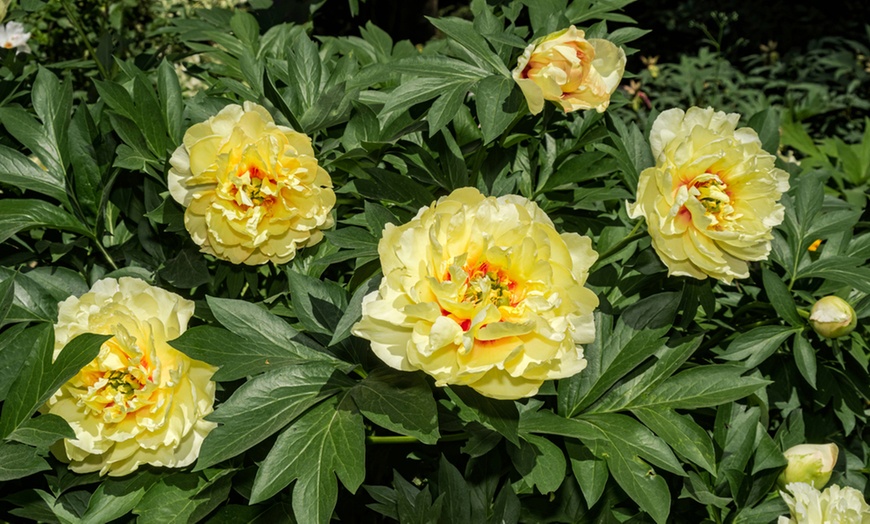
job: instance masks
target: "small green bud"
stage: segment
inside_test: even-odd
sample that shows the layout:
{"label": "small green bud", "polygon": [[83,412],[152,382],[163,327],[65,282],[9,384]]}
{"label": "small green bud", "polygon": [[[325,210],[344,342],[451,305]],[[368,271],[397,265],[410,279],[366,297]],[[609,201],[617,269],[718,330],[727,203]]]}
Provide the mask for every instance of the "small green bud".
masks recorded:
{"label": "small green bud", "polygon": [[779,486],[784,487],[789,483],[801,482],[812,485],[817,489],[822,489],[829,481],[838,456],[838,446],[832,443],[823,445],[805,444],[798,445],[788,449],[783,453],[788,463],[778,478]]}
{"label": "small green bud", "polygon": [[854,310],[848,302],[836,296],[831,295],[818,300],[813,306],[810,312],[809,322],[812,327],[820,336],[831,339],[845,336],[851,333],[857,325],[857,318]]}

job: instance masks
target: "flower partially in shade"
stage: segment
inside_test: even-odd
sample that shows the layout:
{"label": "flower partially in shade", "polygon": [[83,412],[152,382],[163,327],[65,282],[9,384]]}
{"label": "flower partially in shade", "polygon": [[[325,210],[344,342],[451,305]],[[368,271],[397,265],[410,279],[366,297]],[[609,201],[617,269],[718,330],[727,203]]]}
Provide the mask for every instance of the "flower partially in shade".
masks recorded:
{"label": "flower partially in shade", "polygon": [[784,456],[788,461],[787,465],[778,478],[778,483],[783,487],[790,483],[801,482],[811,485],[817,489],[823,488],[829,480],[838,457],[838,448],[836,444],[831,443],[826,445],[803,444],[793,446],[784,452]]}
{"label": "flower partially in shade", "polygon": [[333,221],[330,212],[336,201],[330,176],[317,162],[308,136],[275,124],[266,108],[246,101],[243,105],[229,105],[213,117],[188,129],[180,146],[171,157],[168,184],[173,198],[185,207],[185,224],[192,238],[205,252],[237,264],[285,263],[294,258],[298,249],[319,242],[323,236],[322,230],[332,227]]}
{"label": "flower partially in shade", "polygon": [[15,49],[17,53],[28,53],[31,51],[27,42],[30,38],[31,34],[29,32],[25,32],[24,27],[21,23],[15,22],[9,22],[5,24],[0,24],[0,48],[11,49]]}
{"label": "flower partially in shade", "polygon": [[809,317],[809,323],[815,332],[825,338],[833,339],[849,335],[857,325],[857,316],[851,305],[843,299],[834,295],[821,298],[812,306]]}
{"label": "flower partially in shade", "polygon": [[709,276],[730,284],[734,278],[748,278],[748,261],[766,260],[771,249],[772,228],[780,224],[784,216],[784,207],[777,202],[788,187],[788,174],[774,166],[775,157],[763,150],[757,134],[750,128],[737,128],[739,115],[692,107],[687,111],[670,109],[661,113],[652,126],[650,141],[656,165],[643,171],[639,178],[636,202],[627,207],[631,218],[645,217],[654,249],[672,274],[704,279]]}
{"label": "flower partially in shade", "polygon": [[589,238],[575,233],[558,233],[547,215],[533,202],[519,196],[485,197],[475,188],[462,188],[420,210],[415,218],[400,227],[387,224],[378,248],[384,276],[379,289],[363,298],[362,319],[353,328],[354,335],[370,340],[372,349],[387,365],[400,370],[421,370],[433,376],[440,387],[448,384],[467,385],[487,396],[506,400],[534,395],[545,380],[570,377],[586,367],[582,346],[594,340],[593,310],[599,304],[596,295],[584,286],[589,269],[597,258]]}
{"label": "flower partially in shade", "polygon": [[567,29],[550,34],[531,43],[519,58],[517,67],[513,71],[513,77],[523,92],[532,115],[541,113],[545,99],[555,102],[566,112],[589,109],[595,109],[602,113],[609,105],[611,96],[618,86],[623,76],[626,62],[625,52],[609,41],[602,39],[585,39],[585,33],[572,25]]}
{"label": "flower partially in shade", "polygon": [[100,280],[82,297],[71,297],[60,303],[55,332],[55,358],[72,338],[83,333],[110,334],[114,336],[102,345],[98,356],[55,393],[41,410],[64,418],[75,432],[75,439],[65,439],[51,450],[59,459],[70,463],[70,469],[79,473],[96,472],[117,476],[128,474],[143,464],[171,467],[187,466],[197,459],[204,438],[217,424],[203,420],[214,409],[215,385],[211,378],[217,368],[188,357],[167,343],[184,332],[194,311],[194,302],[136,279],[125,278]]}
{"label": "flower partially in shade", "polygon": [[790,483],[785,487],[789,493],[781,490],[780,494],[790,509],[791,518],[784,516],[779,517],[778,524],[870,524],[870,507],[865,501],[861,492],[851,487],[830,486],[822,492],[805,483]]}

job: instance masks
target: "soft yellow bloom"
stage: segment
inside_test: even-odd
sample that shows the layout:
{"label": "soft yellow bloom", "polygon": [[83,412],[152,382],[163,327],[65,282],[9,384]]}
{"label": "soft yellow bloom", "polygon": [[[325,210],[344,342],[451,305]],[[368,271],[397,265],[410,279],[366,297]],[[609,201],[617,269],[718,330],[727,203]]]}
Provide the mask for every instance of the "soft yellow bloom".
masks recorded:
{"label": "soft yellow bloom", "polygon": [[586,367],[581,345],[594,341],[593,309],[599,304],[596,295],[584,286],[590,267],[598,257],[589,238],[575,233],[558,233],[545,213],[533,202],[519,196],[485,197],[475,188],[461,188],[423,209],[408,223],[398,227],[387,224],[378,248],[384,275],[379,290],[363,298],[362,319],[353,328],[354,335],[370,340],[373,351],[388,365],[399,370],[422,370],[433,376],[440,387],[449,384],[468,385],[486,396],[505,399],[533,396],[545,380],[570,377]]}
{"label": "soft yellow bloom", "polygon": [[780,494],[790,509],[791,518],[784,516],[779,517],[778,524],[870,524],[870,508],[865,501],[861,492],[851,487],[841,487],[834,485],[820,492],[808,484],[802,483],[793,483],[786,486],[792,496],[782,490]]}
{"label": "soft yellow bloom", "polygon": [[823,488],[829,481],[838,456],[838,448],[836,444],[831,443],[824,445],[802,444],[794,446],[785,451],[784,455],[788,462],[786,467],[778,478],[779,485],[783,487],[790,483],[801,482],[811,485],[817,489]]}
{"label": "soft yellow bloom", "polygon": [[788,190],[788,173],[773,166],[775,157],[765,152],[755,131],[748,128],[736,128],[740,115],[693,107],[686,112],[680,109],[670,109],[660,114],[652,126],[650,142],[657,166],[643,170],[639,179],[636,202],[627,208],[632,218],[645,217],[653,246],[671,274],[703,279],[709,276],[730,284],[733,278],[748,278],[748,261],[766,260],[771,248],[771,229],[783,221],[784,209],[778,202],[782,193]]}
{"label": "soft yellow bloom", "polygon": [[810,325],[820,336],[831,339],[849,335],[857,325],[857,316],[851,305],[839,297],[832,295],[818,300],[811,308],[809,319]]}
{"label": "soft yellow bloom", "polygon": [[275,124],[267,109],[246,101],[243,106],[230,104],[213,117],[188,129],[181,144],[172,155],[168,181],[170,191],[175,200],[186,207],[185,224],[193,239],[205,252],[238,264],[286,263],[294,257],[298,248],[314,244],[323,238],[322,230],[333,226],[330,212],[336,201],[329,174],[318,165],[309,138],[305,135]]}
{"label": "soft yellow bloom", "polygon": [[190,358],[169,346],[168,341],[178,337],[185,330],[194,310],[193,302],[134,278],[98,280],[89,292],[77,298],[73,296],[60,303],[55,333],[55,358],[70,339],[82,333],[110,334],[115,336],[102,345],[99,355],[53,395],[41,411],[63,417],[75,431],[76,438],[64,440],[52,450],[59,459],[70,463],[70,469],[79,473],[95,472],[117,476],[128,474],[143,464],[171,467],[181,467],[191,464],[198,456],[204,438],[217,425],[202,418],[213,411],[216,384],[210,380],[216,369],[207,364]]}
{"label": "soft yellow bloom", "polygon": [[626,62],[625,51],[605,39],[594,39],[586,40],[584,32],[572,26],[566,29],[536,40],[527,47],[519,58],[517,67],[513,71],[513,77],[521,89],[526,99],[531,113],[536,115],[542,111],[545,99],[559,104],[566,113],[577,110],[594,109],[602,113],[610,104],[610,97],[617,88],[622,78]]}

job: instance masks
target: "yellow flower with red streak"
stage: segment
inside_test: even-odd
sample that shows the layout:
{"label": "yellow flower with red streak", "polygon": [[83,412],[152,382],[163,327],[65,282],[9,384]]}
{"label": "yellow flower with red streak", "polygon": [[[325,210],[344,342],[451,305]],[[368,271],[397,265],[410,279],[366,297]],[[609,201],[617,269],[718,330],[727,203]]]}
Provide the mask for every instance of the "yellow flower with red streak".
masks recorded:
{"label": "yellow flower with red streak", "polygon": [[293,258],[299,248],[315,244],[323,238],[322,230],[332,227],[333,221],[330,212],[336,201],[330,176],[317,162],[308,136],[275,124],[266,108],[246,101],[243,105],[229,105],[213,117],[188,129],[180,146],[171,157],[168,184],[173,198],[185,207],[185,224],[192,238],[203,251],[236,264],[286,263]]}
{"label": "yellow flower with red streak", "polygon": [[788,187],[788,173],[774,166],[775,157],[763,150],[757,134],[750,128],[737,128],[740,115],[693,107],[688,110],[670,109],[660,114],[652,126],[650,141],[657,166],[643,170],[638,183],[637,200],[627,208],[632,218],[645,217],[654,248],[672,275],[688,276],[703,279],[709,276],[730,284],[734,278],[748,278],[748,261],[766,260],[771,248],[772,228],[780,224],[784,216],[784,207],[777,202]]}
{"label": "yellow flower with red streak", "polygon": [[623,76],[626,63],[625,51],[605,39],[585,39],[585,32],[572,25],[567,29],[550,34],[531,43],[519,58],[517,67],[513,71],[513,77],[521,89],[526,99],[531,113],[536,115],[542,111],[545,99],[555,102],[566,112],[589,109],[595,109],[602,113],[609,105],[611,96],[618,86]]}
{"label": "yellow flower with red streak", "polygon": [[372,349],[387,365],[400,370],[421,370],[433,376],[440,387],[449,384],[468,385],[487,397],[513,399],[535,395],[544,381],[572,376],[586,367],[582,345],[594,341],[593,311],[599,303],[595,294],[584,286],[589,269],[597,258],[589,238],[575,233],[558,233],[547,215],[533,202],[519,196],[485,197],[475,188],[461,188],[423,209],[408,223],[398,227],[387,224],[378,248],[384,276],[379,289],[363,298],[362,319],[353,328],[354,335],[370,340]]}
{"label": "yellow flower with red streak", "polygon": [[197,459],[204,438],[217,425],[203,418],[214,410],[215,384],[211,379],[217,368],[188,357],[167,344],[184,332],[194,311],[194,302],[136,279],[125,278],[100,280],[82,297],[71,297],[60,303],[55,333],[55,359],[69,340],[82,333],[110,334],[114,336],[102,345],[98,356],[53,395],[41,411],[63,417],[75,432],[75,438],[62,440],[51,451],[77,473],[97,472],[114,476],[126,475],[144,464],[169,467],[185,467]]}

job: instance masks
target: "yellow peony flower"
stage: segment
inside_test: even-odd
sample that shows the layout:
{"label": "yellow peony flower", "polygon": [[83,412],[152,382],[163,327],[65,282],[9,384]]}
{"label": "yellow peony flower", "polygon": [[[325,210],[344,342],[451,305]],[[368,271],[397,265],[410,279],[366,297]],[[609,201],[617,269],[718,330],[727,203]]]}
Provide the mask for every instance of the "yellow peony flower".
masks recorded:
{"label": "yellow peony flower", "polygon": [[586,367],[581,345],[594,341],[593,309],[599,304],[596,295],[584,286],[590,267],[598,257],[589,238],[575,233],[558,233],[545,213],[533,202],[519,196],[485,197],[475,188],[462,188],[422,209],[412,221],[399,227],[387,224],[378,247],[384,276],[379,289],[363,298],[362,319],[352,328],[355,335],[370,340],[373,351],[388,365],[399,370],[422,370],[433,376],[440,387],[448,384],[467,385],[487,396],[506,400],[535,395],[544,380],[570,377]]}
{"label": "yellow peony flower", "polygon": [[51,450],[60,460],[70,463],[70,469],[79,473],[99,471],[101,475],[120,476],[134,471],[142,464],[171,467],[186,467],[197,458],[204,438],[217,425],[202,418],[213,411],[216,384],[210,380],[217,368],[188,357],[166,343],[183,333],[194,310],[193,302],[134,278],[102,279],[81,297],[71,297],[60,303],[55,333],[55,359],[67,342],[81,333],[113,334],[113,338],[103,344],[97,357],[53,395],[41,411],[63,417],[75,431],[76,438],[64,440]]}
{"label": "yellow peony flower", "polygon": [[645,217],[653,246],[671,274],[703,279],[709,276],[730,284],[733,278],[748,278],[748,261],[766,260],[771,248],[772,228],[782,222],[785,210],[778,202],[782,193],[788,190],[788,173],[774,167],[775,157],[765,152],[755,131],[748,128],[736,128],[740,115],[693,107],[686,112],[680,109],[670,109],[660,114],[652,126],[650,142],[657,165],[640,173],[636,202],[627,208],[632,218]]}
{"label": "yellow peony flower", "polygon": [[601,113],[609,106],[611,96],[618,86],[623,76],[626,63],[625,51],[605,39],[585,39],[584,31],[578,30],[573,25],[566,29],[536,40],[527,47],[519,58],[517,67],[513,71],[513,77],[522,90],[532,114],[541,113],[546,99],[558,103],[566,113],[579,110],[594,109]]}
{"label": "yellow peony flower", "polygon": [[322,230],[333,226],[330,212],[336,201],[330,177],[318,164],[308,136],[276,124],[264,107],[246,101],[243,106],[230,105],[208,120],[190,127],[171,158],[168,185],[174,199],[186,207],[185,224],[193,239],[204,252],[238,264],[286,263],[294,257],[298,248],[314,244],[323,238]]}
{"label": "yellow peony flower", "polygon": [[779,517],[778,524],[870,524],[870,507],[865,501],[862,493],[856,489],[849,487],[841,487],[833,485],[821,492],[810,485],[802,482],[788,484],[786,488],[792,495],[780,490],[780,494],[790,509],[791,518],[784,516]]}

